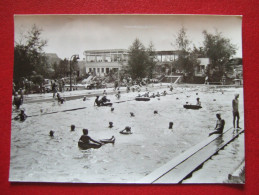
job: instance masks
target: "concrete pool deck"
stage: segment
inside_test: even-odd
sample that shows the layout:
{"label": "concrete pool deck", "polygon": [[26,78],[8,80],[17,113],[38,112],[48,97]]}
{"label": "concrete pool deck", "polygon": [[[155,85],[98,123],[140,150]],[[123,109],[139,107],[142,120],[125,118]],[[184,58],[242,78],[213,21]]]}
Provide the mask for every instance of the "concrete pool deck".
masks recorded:
{"label": "concrete pool deck", "polygon": [[[114,94],[117,92],[112,88],[102,88],[104,89],[83,90],[69,91],[59,92],[63,98],[64,97],[67,100],[72,100],[82,98],[85,96],[88,97],[93,97],[97,95],[103,95],[103,91],[106,90],[107,94],[110,95]],[[43,94],[32,94],[24,95],[24,103],[31,103],[48,101],[52,101],[54,100],[53,95],[52,93],[47,93]],[[196,87],[201,86],[199,87],[218,88],[239,88],[244,86],[228,85],[214,85],[194,84],[173,84],[173,87]],[[142,86],[141,89],[142,89],[140,93],[144,93],[143,89],[147,87],[153,87],[157,89],[162,88],[168,88],[168,86],[172,84],[169,83],[159,83],[154,84],[150,84],[146,86]],[[123,93],[127,92],[126,91],[126,87],[120,87],[120,91]]]}
{"label": "concrete pool deck", "polygon": [[166,183],[171,184],[175,184],[180,183],[186,178],[191,175],[193,171],[197,170],[203,163],[209,159],[228,144],[231,142],[242,133],[244,132],[244,128],[237,131],[232,128],[230,128],[224,131],[223,135],[213,135],[200,143],[194,146],[180,155],[170,161],[161,167],[157,169],[137,182],[135,183],[142,184],[164,184]]}

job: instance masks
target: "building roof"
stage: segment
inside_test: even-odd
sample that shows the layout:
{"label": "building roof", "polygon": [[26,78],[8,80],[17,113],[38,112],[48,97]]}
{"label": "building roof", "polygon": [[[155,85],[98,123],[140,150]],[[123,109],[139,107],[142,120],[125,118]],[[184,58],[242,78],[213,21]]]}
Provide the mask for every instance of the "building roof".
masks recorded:
{"label": "building roof", "polygon": [[[84,54],[96,54],[111,53],[126,53],[130,52],[126,49],[104,49],[102,50],[86,50],[85,49]],[[172,55],[179,54],[180,51],[176,50],[163,50],[165,51],[159,50],[161,51],[155,51],[156,55]]]}
{"label": "building roof", "polygon": [[84,55],[86,53],[97,53],[95,54],[104,53],[126,53],[129,51],[126,49],[104,49],[102,50],[88,50],[84,51]]}

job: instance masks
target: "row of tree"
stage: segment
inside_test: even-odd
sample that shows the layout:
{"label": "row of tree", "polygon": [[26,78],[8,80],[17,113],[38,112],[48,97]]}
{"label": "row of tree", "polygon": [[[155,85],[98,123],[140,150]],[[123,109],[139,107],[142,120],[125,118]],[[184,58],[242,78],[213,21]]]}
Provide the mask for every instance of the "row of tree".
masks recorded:
{"label": "row of tree", "polygon": [[[77,59],[73,58],[71,63],[66,59],[58,61],[53,64],[49,63],[43,49],[47,44],[47,40],[41,39],[42,30],[35,25],[33,25],[31,29],[19,40],[15,42],[14,53],[14,81],[16,85],[20,87],[25,78],[39,84],[43,82],[43,78],[49,78],[58,79],[66,76],[78,69]],[[194,75],[195,67],[199,65],[197,58],[202,56],[210,58],[210,64],[209,69],[206,70],[206,75],[215,80],[220,80],[224,73],[231,70],[231,63],[228,62],[236,52],[236,47],[231,43],[229,39],[224,37],[221,33],[217,32],[213,34],[203,31],[204,38],[203,47],[197,48],[195,46],[191,48],[191,42],[187,36],[186,30],[183,26],[179,31],[175,39],[172,44],[178,52],[178,57],[172,64],[174,70],[178,70],[185,73],[186,77],[186,81],[191,81]],[[123,73],[129,76],[134,80],[140,78],[153,78],[157,67],[155,51],[152,41],[146,49],[139,39],[135,39],[129,50],[128,66],[124,66]],[[214,71],[210,71],[212,68]]]}
{"label": "row of tree", "polygon": [[[186,30],[183,26],[179,31],[175,39],[172,44],[178,52],[178,58],[173,62],[171,62],[174,70],[178,70],[181,72],[185,73],[185,81],[192,82],[194,75],[195,69],[199,64],[198,57],[206,57],[210,59],[210,64],[205,71],[205,76],[209,76],[211,80],[215,81],[219,81],[225,73],[232,70],[232,67],[230,61],[231,57],[236,53],[236,47],[230,41],[230,39],[226,38],[220,33],[216,31],[216,33],[212,34],[206,31],[203,31],[204,39],[203,43],[203,47],[197,48],[194,45],[191,49],[191,42],[187,36]],[[152,78],[154,71],[156,67],[155,50],[153,43],[151,42],[148,48],[146,49],[139,39],[136,39],[130,47],[129,50],[129,56],[128,65],[125,71],[134,79],[147,77]]]}

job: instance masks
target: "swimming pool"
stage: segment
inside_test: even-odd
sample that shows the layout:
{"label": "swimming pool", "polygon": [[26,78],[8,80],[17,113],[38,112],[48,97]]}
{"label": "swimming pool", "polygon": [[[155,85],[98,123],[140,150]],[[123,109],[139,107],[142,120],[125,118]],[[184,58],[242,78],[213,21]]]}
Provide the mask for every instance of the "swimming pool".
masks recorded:
{"label": "swimming pool", "polygon": [[[173,93],[167,88],[148,88],[152,92],[161,92],[165,90],[170,94],[144,102],[133,101],[138,92],[123,94],[118,101],[114,95],[108,96],[111,102],[126,101],[121,103],[113,103],[114,110],[112,113],[110,107],[94,107],[94,97],[89,97],[86,102],[81,99],[68,101],[60,106],[56,101],[26,104],[23,106],[27,115],[39,115],[30,117],[23,123],[12,120],[10,176],[10,181],[55,182],[96,183],[126,183],[135,182],[150,173],[189,148],[197,144],[209,136],[209,129],[214,129],[216,121],[215,113],[220,112],[226,123],[225,128],[232,127],[232,100],[235,93],[240,93],[239,106],[241,119],[243,119],[243,88],[216,88],[204,85],[200,86],[179,86],[174,87]],[[115,144],[107,144],[98,149],[83,151],[78,148],[77,143],[82,133],[82,128],[89,128],[89,135],[96,140],[115,136],[116,140]],[[196,97],[199,97],[203,108],[199,110],[188,110],[183,108],[184,103],[196,104]],[[118,132],[130,125],[133,135],[123,135]],[[49,137],[49,132],[52,128],[55,132],[54,138]],[[85,107],[87,108],[83,109],[65,112],[60,111]],[[71,123],[77,127],[74,132],[70,131]],[[169,122],[174,122],[173,129],[169,129]],[[109,128],[109,122],[113,122],[114,128]],[[130,117],[130,112],[134,113],[136,117]],[[155,109],[159,114],[154,114]],[[14,111],[13,116],[18,115]],[[51,114],[44,113],[58,112]]]}

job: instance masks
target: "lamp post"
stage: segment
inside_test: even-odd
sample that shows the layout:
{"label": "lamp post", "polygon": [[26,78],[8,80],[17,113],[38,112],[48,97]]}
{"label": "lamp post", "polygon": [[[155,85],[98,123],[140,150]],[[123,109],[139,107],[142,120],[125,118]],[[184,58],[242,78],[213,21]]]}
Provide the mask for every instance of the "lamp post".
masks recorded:
{"label": "lamp post", "polygon": [[[171,61],[171,85],[172,85],[172,65],[173,65],[173,63],[175,62],[175,54],[173,54],[174,55],[174,59],[172,60],[172,59],[170,60]],[[170,58],[171,58],[171,57]]]}
{"label": "lamp post", "polygon": [[79,55],[77,54],[73,54],[75,55],[72,55],[70,59],[70,64],[69,62],[70,66],[70,91],[72,91],[72,81],[71,77],[72,73],[72,65],[71,67],[72,63],[72,60],[77,59],[79,59]]}
{"label": "lamp post", "polygon": [[120,58],[118,57],[117,56],[118,68],[118,88],[120,85],[120,61],[119,63]]}

